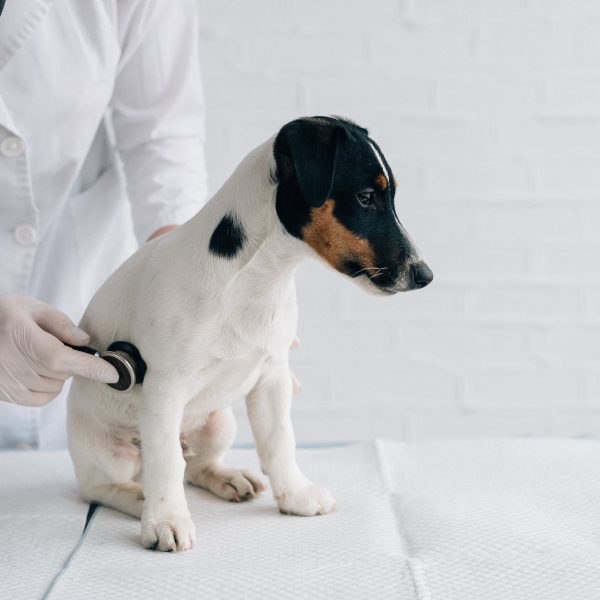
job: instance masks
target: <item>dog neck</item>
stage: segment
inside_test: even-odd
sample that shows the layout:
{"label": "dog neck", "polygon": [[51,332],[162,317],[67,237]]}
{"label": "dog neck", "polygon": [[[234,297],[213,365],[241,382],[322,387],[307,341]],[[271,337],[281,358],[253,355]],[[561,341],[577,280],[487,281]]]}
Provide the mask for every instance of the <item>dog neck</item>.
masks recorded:
{"label": "dog neck", "polygon": [[[273,179],[275,164],[273,156],[273,137],[247,155],[234,172],[200,212],[177,231],[173,237],[187,246],[179,256],[192,257],[190,264],[194,271],[193,277],[201,277],[205,285],[216,292],[224,290],[234,283],[249,287],[262,297],[270,290],[274,290],[292,281],[297,265],[309,252],[304,244],[286,232],[277,215],[275,208],[276,184]],[[218,243],[213,243],[219,227],[231,233],[233,223],[240,245],[236,248],[235,239],[226,238]]]}

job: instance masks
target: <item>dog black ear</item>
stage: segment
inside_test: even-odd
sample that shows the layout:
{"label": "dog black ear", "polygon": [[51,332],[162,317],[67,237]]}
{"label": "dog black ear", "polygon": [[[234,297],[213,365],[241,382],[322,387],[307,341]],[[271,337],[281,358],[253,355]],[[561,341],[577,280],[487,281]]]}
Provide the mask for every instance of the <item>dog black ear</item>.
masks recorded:
{"label": "dog black ear", "polygon": [[319,118],[297,119],[289,123],[280,130],[274,145],[274,151],[277,168],[277,179],[281,184],[295,178],[299,188],[306,202],[312,207],[321,206],[327,199],[331,190],[335,168],[336,156],[341,128]]}

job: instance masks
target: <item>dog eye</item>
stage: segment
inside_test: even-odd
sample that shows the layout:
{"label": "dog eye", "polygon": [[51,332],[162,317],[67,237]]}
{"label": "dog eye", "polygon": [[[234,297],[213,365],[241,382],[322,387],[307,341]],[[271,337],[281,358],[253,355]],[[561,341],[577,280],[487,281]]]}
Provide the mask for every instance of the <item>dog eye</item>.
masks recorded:
{"label": "dog eye", "polygon": [[375,191],[371,189],[367,189],[357,193],[357,199],[360,205],[364,207],[371,207],[375,205]]}

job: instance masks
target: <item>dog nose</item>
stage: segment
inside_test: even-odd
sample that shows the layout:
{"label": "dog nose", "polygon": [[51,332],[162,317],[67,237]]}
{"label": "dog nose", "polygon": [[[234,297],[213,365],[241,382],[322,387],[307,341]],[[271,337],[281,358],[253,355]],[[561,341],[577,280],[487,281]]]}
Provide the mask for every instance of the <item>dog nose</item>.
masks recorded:
{"label": "dog nose", "polygon": [[420,261],[420,262],[413,264],[411,268],[412,277],[416,288],[422,288],[428,285],[433,279],[433,274],[431,270],[424,261]]}

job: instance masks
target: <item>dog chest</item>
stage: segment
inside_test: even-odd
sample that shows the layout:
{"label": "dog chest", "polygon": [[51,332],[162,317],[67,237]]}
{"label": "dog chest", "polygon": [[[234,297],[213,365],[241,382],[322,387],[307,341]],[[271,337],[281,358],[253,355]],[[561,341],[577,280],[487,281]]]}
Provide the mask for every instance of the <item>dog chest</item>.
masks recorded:
{"label": "dog chest", "polygon": [[203,382],[202,387],[192,399],[186,408],[186,412],[197,412],[204,413],[223,408],[231,404],[233,400],[245,395],[253,388],[269,360],[268,353],[256,353],[252,355],[232,357],[226,359],[214,358],[202,371],[200,375]]}

